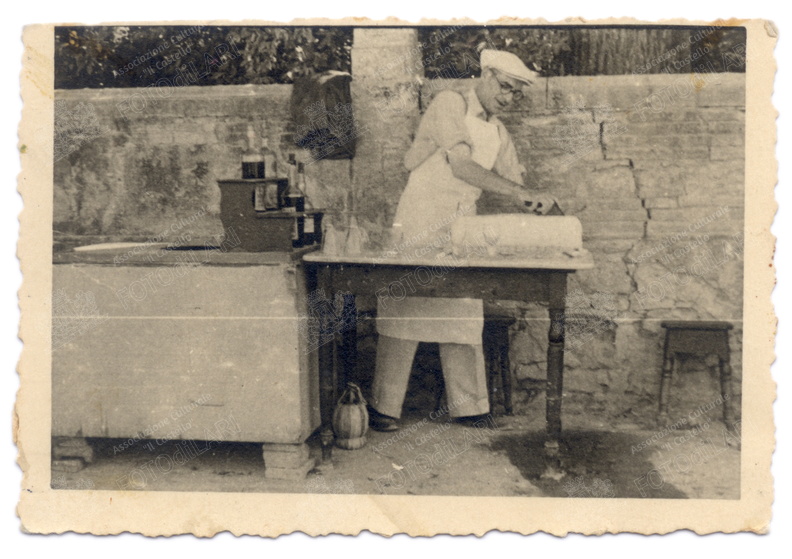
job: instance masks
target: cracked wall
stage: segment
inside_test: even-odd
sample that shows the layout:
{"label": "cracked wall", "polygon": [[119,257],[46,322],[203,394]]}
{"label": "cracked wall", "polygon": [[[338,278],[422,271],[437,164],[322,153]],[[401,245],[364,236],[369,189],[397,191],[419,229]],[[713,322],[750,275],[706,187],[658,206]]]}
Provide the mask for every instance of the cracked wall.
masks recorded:
{"label": "cracked wall", "polygon": [[[570,402],[589,413],[599,412],[613,420],[651,424],[656,410],[662,354],[663,320],[723,320],[735,325],[730,338],[736,398],[740,394],[743,263],[742,242],[744,204],[744,75],[719,73],[690,83],[691,76],[666,75],[550,78],[529,100],[529,105],[502,118],[514,136],[521,156],[531,165],[531,180],[557,194],[564,209],[582,221],[585,247],[592,252],[596,267],[571,276],[569,291],[577,301],[569,310],[565,387]],[[512,331],[512,360],[518,379],[524,386],[544,377],[547,320],[543,309],[518,309],[527,320]],[[717,398],[720,384],[711,358],[684,361],[675,383],[672,404],[678,413]]]}

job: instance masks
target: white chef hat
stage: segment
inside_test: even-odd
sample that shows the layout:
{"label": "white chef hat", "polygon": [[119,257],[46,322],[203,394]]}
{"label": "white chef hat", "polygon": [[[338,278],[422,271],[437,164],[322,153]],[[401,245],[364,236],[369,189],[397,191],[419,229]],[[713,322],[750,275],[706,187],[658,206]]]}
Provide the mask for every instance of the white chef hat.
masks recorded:
{"label": "white chef hat", "polygon": [[537,79],[538,74],[526,67],[522,60],[514,54],[509,52],[490,49],[485,49],[481,51],[480,62],[482,69],[491,68],[496,70],[512,78],[526,83],[531,84]]}

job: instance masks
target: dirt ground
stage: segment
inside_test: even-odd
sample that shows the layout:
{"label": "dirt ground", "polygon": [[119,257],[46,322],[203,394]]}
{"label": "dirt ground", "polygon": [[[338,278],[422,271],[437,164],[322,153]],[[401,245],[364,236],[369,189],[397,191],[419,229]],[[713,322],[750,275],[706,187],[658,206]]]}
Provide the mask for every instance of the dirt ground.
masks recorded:
{"label": "dirt ground", "polygon": [[[357,451],[334,449],[331,462],[317,466],[303,479],[293,481],[267,480],[259,444],[211,443],[206,451],[168,468],[154,466],[159,455],[174,456],[180,447],[176,440],[146,448],[145,441],[118,453],[113,447],[119,442],[111,439],[90,439],[96,455],[94,461],[78,472],[53,471],[52,487],[64,489],[118,490],[132,479],[139,490],[308,493],[517,496],[548,497],[739,499],[740,479],[739,435],[727,431],[719,419],[720,407],[667,433],[622,419],[615,426],[613,418],[588,411],[585,405],[568,405],[564,415],[564,431],[561,448],[564,477],[557,479],[542,477],[545,467],[543,450],[545,401],[541,394],[522,406],[519,416],[492,415],[483,428],[468,427],[449,420],[446,414],[414,408],[408,409],[400,430],[394,433],[369,432],[367,445]],[[309,440],[313,457],[321,456],[318,436]],[[208,443],[196,442],[197,447],[205,448]]]}
{"label": "dirt ground", "polygon": [[[669,425],[677,428],[664,431],[656,426],[657,401],[656,386],[647,387],[643,395],[629,398],[564,391],[561,450],[563,478],[544,477],[545,383],[542,379],[521,379],[514,388],[514,415],[505,416],[498,385],[492,402],[493,415],[483,428],[470,428],[449,420],[445,399],[439,355],[434,344],[420,345],[406,397],[400,431],[393,433],[368,432],[366,445],[359,450],[334,449],[331,462],[322,464],[319,436],[307,440],[319,465],[301,480],[287,481],[266,479],[261,444],[194,442],[200,450],[186,460],[157,460],[158,456],[176,457],[181,445],[176,440],[159,445],[145,440],[119,453],[116,439],[91,439],[96,460],[78,472],[52,471],[52,486],[67,489],[123,489],[187,491],[513,496],[552,497],[740,499],[740,466],[739,433],[725,430],[719,398],[720,384],[716,369],[694,361],[672,378]],[[354,379],[368,395],[374,366],[373,344],[363,345]],[[739,414],[739,399],[732,406]]]}

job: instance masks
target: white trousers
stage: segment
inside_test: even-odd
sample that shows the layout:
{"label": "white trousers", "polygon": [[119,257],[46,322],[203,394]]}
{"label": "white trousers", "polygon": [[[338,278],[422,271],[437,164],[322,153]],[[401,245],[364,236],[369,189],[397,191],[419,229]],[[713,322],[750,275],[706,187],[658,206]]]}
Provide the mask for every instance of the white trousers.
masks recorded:
{"label": "white trousers", "polygon": [[[440,343],[440,357],[450,417],[462,417],[489,413],[489,406],[483,350],[482,344],[472,345],[450,343]],[[397,418],[401,417],[403,404],[412,368],[414,358],[418,345],[418,341],[395,338],[380,334],[376,352],[376,367],[372,390],[372,406],[379,412],[385,415]]]}

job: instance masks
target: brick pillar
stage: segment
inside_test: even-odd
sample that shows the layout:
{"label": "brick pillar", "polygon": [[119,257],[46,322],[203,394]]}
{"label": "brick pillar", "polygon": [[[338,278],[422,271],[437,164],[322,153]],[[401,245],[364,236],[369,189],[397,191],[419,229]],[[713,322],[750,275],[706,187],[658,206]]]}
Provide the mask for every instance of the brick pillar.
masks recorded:
{"label": "brick pillar", "polygon": [[410,145],[419,119],[419,92],[417,78],[424,76],[416,29],[357,28],[354,32],[352,55],[352,93],[354,110],[361,134],[358,139],[357,153],[352,163],[352,191],[350,195],[350,207],[355,213],[361,226],[366,228],[375,246],[382,241],[385,230],[390,227],[399,198],[409,176],[403,165],[403,157]]}

